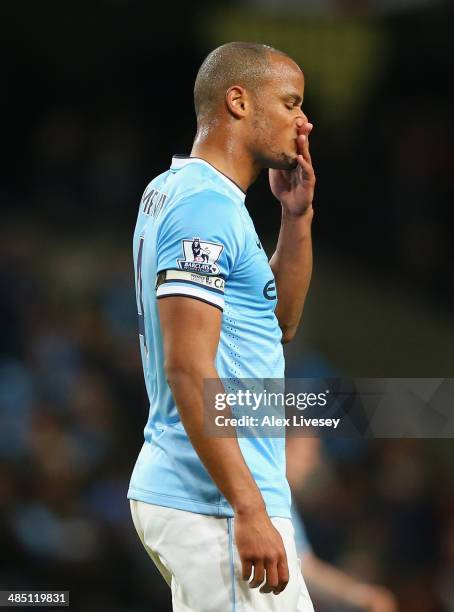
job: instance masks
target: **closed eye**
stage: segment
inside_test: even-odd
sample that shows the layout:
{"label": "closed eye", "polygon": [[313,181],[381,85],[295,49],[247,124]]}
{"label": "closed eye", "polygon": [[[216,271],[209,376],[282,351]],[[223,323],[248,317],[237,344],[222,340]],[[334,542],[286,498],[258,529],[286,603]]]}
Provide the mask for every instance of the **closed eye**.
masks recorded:
{"label": "closed eye", "polygon": [[294,103],[286,103],[285,105],[288,110],[292,110],[296,108],[297,108],[300,110],[302,110],[302,104],[303,103],[299,104],[296,102]]}

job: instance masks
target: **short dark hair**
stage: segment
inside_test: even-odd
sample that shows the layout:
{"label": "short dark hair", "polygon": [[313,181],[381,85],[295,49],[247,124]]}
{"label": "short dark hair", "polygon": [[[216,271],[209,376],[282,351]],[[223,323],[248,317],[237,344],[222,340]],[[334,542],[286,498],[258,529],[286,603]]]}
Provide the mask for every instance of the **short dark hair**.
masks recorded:
{"label": "short dark hair", "polygon": [[275,53],[287,57],[288,55],[267,45],[263,44],[244,42],[231,42],[214,49],[204,60],[199,70],[195,81],[194,92],[194,104],[198,122],[212,115],[224,96],[226,90],[236,83],[254,92],[261,83],[269,68],[269,55]]}

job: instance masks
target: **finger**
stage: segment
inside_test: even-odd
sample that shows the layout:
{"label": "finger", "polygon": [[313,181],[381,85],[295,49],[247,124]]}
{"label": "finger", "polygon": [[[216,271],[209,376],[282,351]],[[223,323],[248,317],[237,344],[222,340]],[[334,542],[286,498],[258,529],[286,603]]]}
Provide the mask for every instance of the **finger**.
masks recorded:
{"label": "finger", "polygon": [[304,177],[304,178],[308,178],[312,174],[314,174],[314,170],[311,162],[307,160],[304,156],[300,154],[300,155],[297,156],[297,161],[303,173]]}
{"label": "finger", "polygon": [[309,151],[309,136],[311,133],[313,129],[313,124],[308,124],[307,140],[307,147]]}
{"label": "finger", "polygon": [[298,153],[303,155],[309,162],[311,162],[311,158],[309,150],[309,135],[307,134],[300,134],[297,138],[297,145]]}
{"label": "finger", "polygon": [[265,578],[265,573],[264,566],[263,562],[258,562],[254,564],[254,574],[253,578],[249,583],[249,587],[252,588],[256,588],[260,586],[263,582]]}
{"label": "finger", "polygon": [[301,133],[297,135],[297,143],[299,151],[300,152],[302,152],[302,148],[303,149],[307,136],[303,133]]}
{"label": "finger", "polygon": [[300,151],[301,156],[302,155],[306,162],[312,165],[312,161],[311,156],[309,150],[309,146],[307,141],[306,141],[303,146],[302,151]]}
{"label": "finger", "polygon": [[314,127],[312,123],[308,122],[300,126],[297,126],[297,134],[300,135],[304,135],[308,136]]}
{"label": "finger", "polygon": [[315,175],[314,170],[311,163],[306,160],[302,155],[298,155],[297,158],[298,163],[302,174],[302,178],[307,181],[315,180]]}
{"label": "finger", "polygon": [[306,140],[308,143],[309,139],[309,136],[312,131],[313,127],[313,124],[309,123],[307,123],[306,125],[305,123],[303,130],[300,132],[299,133],[306,136]]}
{"label": "finger", "polygon": [[278,585],[275,590],[276,594],[283,591],[287,585],[289,580],[289,573],[286,555],[280,559],[277,565],[278,577]]}
{"label": "finger", "polygon": [[276,561],[269,561],[266,565],[266,581],[264,585],[260,589],[260,593],[269,593],[274,591],[278,588],[279,581]]}
{"label": "finger", "polygon": [[252,562],[247,560],[242,560],[242,579],[246,581],[250,579],[252,571]]}
{"label": "finger", "polygon": [[310,158],[309,149],[309,136],[313,128],[313,124],[307,123],[304,127],[304,131],[300,131],[298,134],[297,139],[298,153],[301,153]]}

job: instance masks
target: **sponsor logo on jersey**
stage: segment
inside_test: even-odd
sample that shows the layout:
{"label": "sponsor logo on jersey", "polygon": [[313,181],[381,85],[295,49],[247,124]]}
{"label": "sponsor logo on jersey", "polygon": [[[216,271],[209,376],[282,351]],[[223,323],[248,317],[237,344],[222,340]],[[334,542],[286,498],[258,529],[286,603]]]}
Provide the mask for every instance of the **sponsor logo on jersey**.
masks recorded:
{"label": "sponsor logo on jersey", "polygon": [[263,293],[264,297],[268,300],[275,300],[277,297],[276,291],[275,280],[271,278],[265,285],[263,289]]}
{"label": "sponsor logo on jersey", "polygon": [[183,240],[183,259],[177,259],[178,267],[182,270],[202,274],[211,274],[215,275],[219,273],[219,268],[216,264],[221,254],[224,247],[220,244],[204,241],[197,237],[191,239]]}

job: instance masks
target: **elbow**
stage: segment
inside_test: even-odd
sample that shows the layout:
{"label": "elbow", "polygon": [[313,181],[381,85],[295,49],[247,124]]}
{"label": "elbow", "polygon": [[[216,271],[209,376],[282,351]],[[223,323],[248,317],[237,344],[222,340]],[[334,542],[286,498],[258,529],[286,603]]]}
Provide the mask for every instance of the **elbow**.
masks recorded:
{"label": "elbow", "polygon": [[283,325],[282,327],[281,325],[282,336],[281,340],[282,344],[286,344],[293,340],[296,334],[296,326],[287,326]]}
{"label": "elbow", "polygon": [[181,383],[187,382],[194,383],[210,376],[212,368],[212,364],[206,363],[202,360],[187,359],[185,356],[172,356],[166,358],[164,361],[164,373],[169,386],[172,388]]}
{"label": "elbow", "polygon": [[170,362],[166,359],[164,362],[163,367],[164,365],[164,370],[165,378],[170,387],[171,385],[172,387],[172,381],[175,377],[177,375],[178,369],[175,363]]}
{"label": "elbow", "polygon": [[165,377],[168,383],[171,388],[183,377],[192,375],[189,371],[190,367],[190,363],[185,363],[184,360],[171,358],[167,358],[164,362],[164,369]]}

